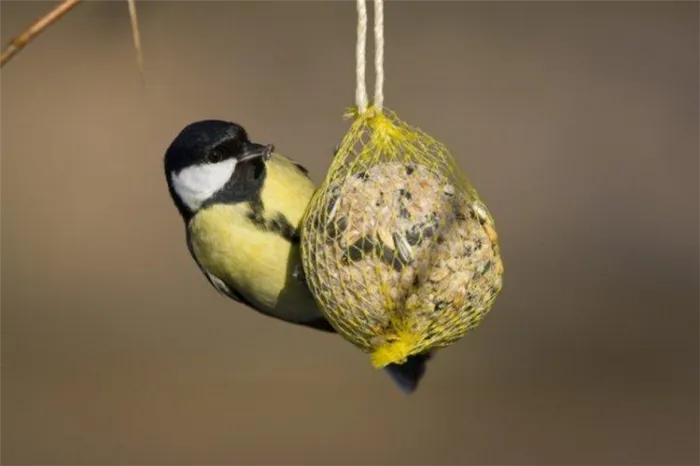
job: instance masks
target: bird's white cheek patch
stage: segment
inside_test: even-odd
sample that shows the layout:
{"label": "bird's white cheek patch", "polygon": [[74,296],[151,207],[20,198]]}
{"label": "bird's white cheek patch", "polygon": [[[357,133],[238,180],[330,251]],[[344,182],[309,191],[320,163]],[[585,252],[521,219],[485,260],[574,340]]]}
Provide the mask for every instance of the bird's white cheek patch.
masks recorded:
{"label": "bird's white cheek patch", "polygon": [[231,177],[234,172],[236,164],[236,159],[228,159],[217,163],[196,165],[185,168],[178,173],[174,172],[171,173],[171,179],[174,190],[183,203],[192,211],[199,209],[204,202],[224,187]]}

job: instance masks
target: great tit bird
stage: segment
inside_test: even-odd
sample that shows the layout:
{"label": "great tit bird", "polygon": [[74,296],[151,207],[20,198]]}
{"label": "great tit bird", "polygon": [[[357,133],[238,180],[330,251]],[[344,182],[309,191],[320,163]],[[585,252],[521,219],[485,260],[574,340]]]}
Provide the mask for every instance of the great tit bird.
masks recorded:
{"label": "great tit bird", "polygon": [[[175,138],[165,153],[164,168],[170,195],[185,223],[188,248],[194,260],[212,286],[222,294],[268,316],[330,333],[336,333],[318,307],[305,281],[300,254],[300,222],[316,186],[303,166],[275,152],[274,147],[251,142],[245,129],[236,123],[217,120],[204,120],[187,125]],[[385,369],[401,390],[407,393],[413,392],[424,374],[430,354],[411,356],[403,365],[388,365]]]}

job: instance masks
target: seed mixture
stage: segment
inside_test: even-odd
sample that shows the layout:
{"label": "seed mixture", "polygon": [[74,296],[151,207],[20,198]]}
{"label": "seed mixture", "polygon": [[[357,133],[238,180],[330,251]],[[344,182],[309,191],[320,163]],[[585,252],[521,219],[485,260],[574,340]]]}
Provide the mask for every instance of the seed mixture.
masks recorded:
{"label": "seed mixture", "polygon": [[493,222],[485,206],[446,178],[417,163],[388,162],[375,165],[329,188],[330,196],[325,213],[316,219],[314,227],[324,238],[315,247],[318,280],[310,284],[328,305],[345,310],[341,319],[334,319],[337,326],[361,330],[358,340],[368,352],[393,335],[397,322],[408,323],[411,331],[433,346],[444,346],[460,338],[486,314],[501,289],[503,268]]}

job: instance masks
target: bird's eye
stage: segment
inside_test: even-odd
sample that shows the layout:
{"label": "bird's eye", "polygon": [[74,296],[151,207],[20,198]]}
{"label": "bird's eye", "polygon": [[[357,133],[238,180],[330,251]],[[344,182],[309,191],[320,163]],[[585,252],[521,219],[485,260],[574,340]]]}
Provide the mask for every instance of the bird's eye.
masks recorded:
{"label": "bird's eye", "polygon": [[227,156],[227,152],[228,152],[225,147],[219,146],[221,147],[214,148],[210,153],[210,157],[213,162],[219,162],[224,160]]}

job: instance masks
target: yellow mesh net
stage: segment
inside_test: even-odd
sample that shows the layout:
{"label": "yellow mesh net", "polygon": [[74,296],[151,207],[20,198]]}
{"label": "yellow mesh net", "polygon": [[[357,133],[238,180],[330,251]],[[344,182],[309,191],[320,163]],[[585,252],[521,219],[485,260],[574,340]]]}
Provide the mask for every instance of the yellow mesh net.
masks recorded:
{"label": "yellow mesh net", "polygon": [[326,177],[309,204],[302,224],[302,259],[309,286],[325,316],[344,338],[369,354],[375,367],[404,362],[408,356],[451,344],[477,325],[490,309],[501,289],[503,268],[493,219],[466,176],[459,170],[446,147],[423,132],[404,123],[392,112],[371,107],[361,114],[354,110],[348,114],[354,121],[338,148]]}

